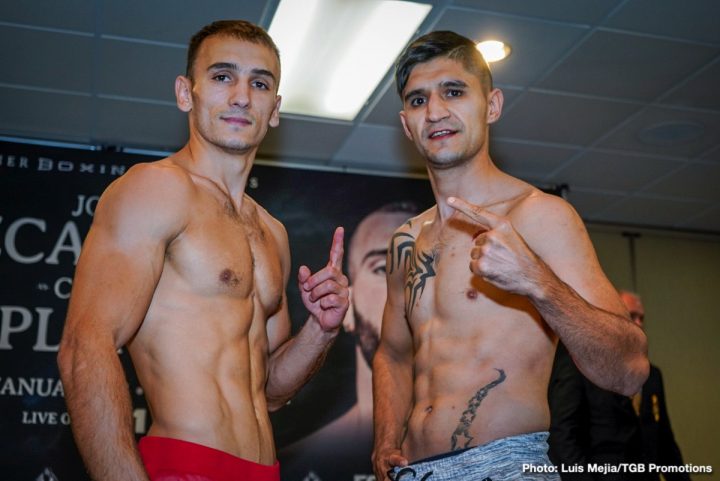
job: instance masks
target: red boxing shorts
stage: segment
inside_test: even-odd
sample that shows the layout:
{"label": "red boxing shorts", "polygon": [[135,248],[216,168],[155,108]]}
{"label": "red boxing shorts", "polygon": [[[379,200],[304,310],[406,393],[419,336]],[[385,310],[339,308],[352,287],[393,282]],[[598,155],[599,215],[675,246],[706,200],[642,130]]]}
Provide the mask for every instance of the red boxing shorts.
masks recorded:
{"label": "red boxing shorts", "polygon": [[138,447],[142,459],[151,481],[280,481],[279,461],[276,461],[272,467],[252,462],[213,448],[185,441],[163,437],[147,436],[140,439]]}

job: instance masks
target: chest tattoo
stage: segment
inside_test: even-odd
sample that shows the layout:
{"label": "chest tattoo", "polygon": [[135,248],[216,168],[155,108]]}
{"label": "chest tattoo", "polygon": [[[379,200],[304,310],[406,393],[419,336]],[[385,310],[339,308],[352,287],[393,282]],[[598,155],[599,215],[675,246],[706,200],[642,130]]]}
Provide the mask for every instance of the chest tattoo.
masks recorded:
{"label": "chest tattoo", "polygon": [[[483,400],[488,394],[491,389],[503,382],[507,378],[503,369],[494,369],[499,372],[499,377],[495,380],[484,386],[478,390],[468,403],[468,408],[463,412],[458,425],[453,433],[451,437],[451,451],[467,448],[473,439],[469,432],[470,427],[476,416],[478,408]],[[462,446],[458,446],[458,437],[462,437],[459,442],[465,441]]]}
{"label": "chest tattoo", "polygon": [[415,238],[411,234],[405,233],[397,233],[392,237],[390,254],[391,258],[390,269],[391,274],[402,265],[406,273],[405,295],[406,303],[406,313],[410,315],[417,299],[421,296],[425,287],[427,280],[436,275],[435,264],[437,257],[436,253],[432,250],[427,252],[417,251]]}

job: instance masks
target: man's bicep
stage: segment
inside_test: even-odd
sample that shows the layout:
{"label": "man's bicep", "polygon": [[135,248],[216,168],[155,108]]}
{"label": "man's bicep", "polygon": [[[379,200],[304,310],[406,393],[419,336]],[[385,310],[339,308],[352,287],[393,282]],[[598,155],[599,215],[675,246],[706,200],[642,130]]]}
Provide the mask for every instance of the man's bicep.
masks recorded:
{"label": "man's bicep", "polygon": [[266,329],[268,341],[268,352],[271,354],[287,340],[290,338],[291,332],[291,321],[289,313],[289,309],[287,303],[286,295],[283,293],[280,310],[268,318],[266,325]]}
{"label": "man's bicep", "polygon": [[77,323],[86,326],[90,325],[111,335],[117,348],[127,342],[144,318],[162,269],[162,249],[155,245],[139,244],[137,249],[130,249],[127,244],[119,246],[116,241],[101,233],[95,232],[88,236],[76,270],[68,315],[68,324]]}
{"label": "man's bicep", "polygon": [[381,329],[381,342],[397,350],[411,349],[412,338],[407,319],[405,292],[406,277],[405,264],[406,259],[403,255],[404,250],[402,246],[411,238],[414,246],[414,235],[410,228],[410,221],[397,229],[389,241],[386,262],[386,301],[383,313],[383,319]]}
{"label": "man's bicep", "polygon": [[400,356],[410,354],[412,347],[412,337],[406,315],[404,292],[402,287],[393,276],[388,276],[388,289],[387,298],[383,314],[383,318],[381,332],[381,347],[394,356]]}
{"label": "man's bicep", "polygon": [[116,346],[121,346],[134,334],[144,318],[163,268],[166,248],[171,238],[179,232],[180,226],[173,212],[177,207],[164,203],[156,206],[151,195],[138,195],[132,187],[122,186],[106,192],[98,205],[93,224],[83,245],[74,280],[67,321],[69,328],[91,329],[101,334],[111,335]]}
{"label": "man's bicep", "polygon": [[68,314],[67,330],[77,329],[80,333],[90,330],[99,336],[109,336],[117,348],[124,345],[137,330],[145,315],[162,267],[148,257],[149,248],[138,256],[118,248],[99,233],[92,233],[88,238],[77,267]]}
{"label": "man's bicep", "polygon": [[530,244],[533,249],[553,271],[557,277],[567,284],[589,303],[604,310],[625,316],[626,312],[617,292],[610,282],[602,269],[591,241],[582,220],[569,205],[565,204],[562,208],[554,210],[551,221],[554,225],[552,229],[545,228],[542,235]]}
{"label": "man's bicep", "polygon": [[282,297],[279,309],[268,317],[266,324],[266,330],[268,341],[268,349],[271,354],[286,341],[290,338],[292,329],[292,322],[289,310],[287,298],[287,287],[290,275],[290,267],[291,261],[289,243],[287,232],[284,227],[279,221],[269,218],[268,225],[271,229],[276,246],[281,267],[282,275]]}

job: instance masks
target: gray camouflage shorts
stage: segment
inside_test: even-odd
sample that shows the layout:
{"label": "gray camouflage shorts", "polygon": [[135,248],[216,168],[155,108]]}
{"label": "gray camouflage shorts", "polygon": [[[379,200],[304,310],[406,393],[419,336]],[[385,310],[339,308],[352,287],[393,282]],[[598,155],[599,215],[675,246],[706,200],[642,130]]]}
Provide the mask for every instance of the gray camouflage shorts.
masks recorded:
{"label": "gray camouflage shorts", "polygon": [[557,481],[561,480],[548,458],[547,432],[535,432],[495,440],[483,445],[419,460],[405,467],[396,467],[387,472],[392,481],[504,481],[517,480],[540,481]]}

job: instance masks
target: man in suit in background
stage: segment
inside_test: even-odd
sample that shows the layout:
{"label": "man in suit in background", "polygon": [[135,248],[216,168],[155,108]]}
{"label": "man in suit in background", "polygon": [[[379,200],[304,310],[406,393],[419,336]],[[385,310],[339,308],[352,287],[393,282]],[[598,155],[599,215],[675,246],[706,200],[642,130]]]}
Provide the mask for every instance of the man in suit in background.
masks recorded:
{"label": "man in suit in background", "polygon": [[[587,472],[587,463],[618,465],[622,463],[639,463],[646,468],[651,463],[659,465],[680,466],[684,464],[681,453],[675,441],[667,411],[661,371],[651,364],[649,376],[641,391],[630,397],[617,394],[599,388],[586,379],[577,369],[564,346],[559,345],[551,380],[549,394],[551,411],[550,448],[549,454],[552,461],[559,466],[564,463],[566,471],[582,465],[584,472],[561,473],[562,479],[579,480],[603,479],[608,480],[636,479],[659,480],[659,473],[616,473],[604,474]],[[643,329],[644,307],[638,294],[621,290],[620,296],[628,310],[633,321]],[[688,473],[663,473],[666,481],[686,481],[690,479]]]}

